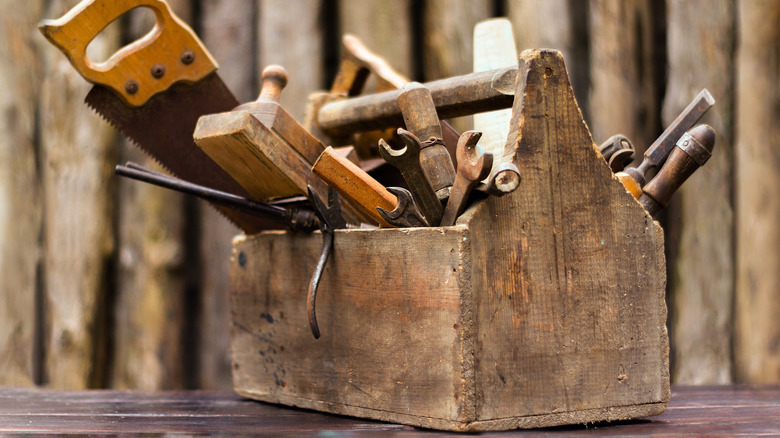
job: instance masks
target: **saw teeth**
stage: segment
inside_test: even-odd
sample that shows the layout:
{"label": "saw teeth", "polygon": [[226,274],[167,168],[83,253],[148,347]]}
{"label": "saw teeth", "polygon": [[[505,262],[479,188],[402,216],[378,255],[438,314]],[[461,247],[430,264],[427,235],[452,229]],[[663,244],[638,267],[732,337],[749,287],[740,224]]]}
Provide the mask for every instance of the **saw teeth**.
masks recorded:
{"label": "saw teeth", "polygon": [[[148,150],[132,136],[102,113],[85,98],[85,102],[88,107],[105,122],[129,140],[133,145],[139,149],[166,172],[176,177],[179,177],[159,160]],[[237,222],[225,214],[213,204],[206,201],[205,203],[211,208],[236,227],[240,229],[242,228]]]}

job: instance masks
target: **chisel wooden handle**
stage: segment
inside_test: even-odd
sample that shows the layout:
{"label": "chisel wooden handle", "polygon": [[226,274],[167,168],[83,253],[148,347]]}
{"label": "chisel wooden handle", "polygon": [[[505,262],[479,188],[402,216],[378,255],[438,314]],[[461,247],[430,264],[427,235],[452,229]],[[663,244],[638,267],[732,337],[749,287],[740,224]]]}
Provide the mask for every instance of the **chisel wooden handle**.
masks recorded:
{"label": "chisel wooden handle", "polygon": [[715,143],[715,133],[709,125],[699,125],[684,134],[669,155],[665,164],[654,178],[644,186],[639,201],[654,218],[660,210],[667,205],[672,196],[687,179],[692,174],[710,158]]}
{"label": "chisel wooden handle", "polygon": [[[62,51],[80,74],[91,83],[107,86],[119,95],[129,106],[141,106],[153,95],[165,90],[178,81],[197,82],[216,70],[217,64],[190,27],[173,14],[168,4],[161,0],[83,0],[60,19],[40,21],[39,29],[48,40]],[[156,16],[156,25],[150,33],[117,52],[103,63],[92,63],[87,56],[87,48],[90,42],[113,21],[136,7],[150,8]],[[171,63],[171,53],[176,61]]]}
{"label": "chisel wooden handle", "polygon": [[398,203],[396,196],[391,193],[382,185],[356,165],[330,147],[327,147],[312,167],[312,172],[317,175],[363,213],[378,223],[381,227],[394,227],[382,218],[375,208],[380,207],[391,212]]}

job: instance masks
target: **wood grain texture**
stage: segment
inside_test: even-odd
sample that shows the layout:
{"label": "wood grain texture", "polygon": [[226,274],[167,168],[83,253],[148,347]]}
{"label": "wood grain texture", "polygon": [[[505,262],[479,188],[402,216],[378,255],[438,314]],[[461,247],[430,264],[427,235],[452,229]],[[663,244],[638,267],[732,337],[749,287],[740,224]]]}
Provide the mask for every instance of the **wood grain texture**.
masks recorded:
{"label": "wood grain texture", "polygon": [[[322,337],[315,341],[309,330],[306,313],[307,274],[313,271],[322,244],[319,235],[267,234],[236,240],[231,272],[232,282],[234,384],[238,394],[267,401],[351,415],[365,415],[395,421],[413,420],[419,425],[432,425],[473,417],[473,390],[465,373],[470,371],[473,358],[466,349],[464,320],[469,312],[469,296],[468,235],[463,228],[436,229],[417,228],[377,230],[336,230],[333,252],[319,286],[317,308]],[[296,266],[295,271],[275,269],[276,266]]]}
{"label": "wood grain texture", "polygon": [[[45,354],[44,381],[55,388],[84,388],[98,385],[106,369],[96,362],[99,354],[100,312],[107,292],[106,273],[114,248],[114,236],[112,228],[111,163],[115,161],[117,134],[112,128],[81,102],[90,86],[55,48],[47,46],[44,53],[45,76],[42,83],[40,109],[42,187],[45,217],[42,235],[44,243],[44,264],[43,285],[45,296]],[[117,48],[119,40],[118,33],[106,33],[93,42],[100,53],[109,53]],[[46,16],[60,16],[75,3],[70,1],[51,2]]]}
{"label": "wood grain texture", "polygon": [[43,1],[24,2],[2,1],[0,5],[6,12],[0,19],[0,58],[6,60],[0,67],[0,81],[8,88],[0,96],[0,113],[5,115],[0,122],[0,244],[0,315],[0,385],[29,385],[33,383],[40,359],[36,350],[36,278],[41,256],[40,239],[42,211],[40,179],[38,173],[35,117],[41,77],[41,51],[37,41],[38,35],[32,31],[42,11]]}
{"label": "wood grain texture", "polygon": [[736,116],[736,182],[735,186],[737,231],[736,238],[737,270],[735,324],[735,376],[738,381],[763,382],[780,382],[780,332],[777,321],[777,315],[780,308],[780,253],[777,248],[780,241],[780,200],[776,194],[780,181],[777,170],[780,165],[780,127],[777,122],[780,112],[780,67],[778,63],[780,4],[775,2],[743,1],[737,7],[738,27]]}
{"label": "wood grain texture", "polygon": [[659,73],[664,65],[656,58],[656,51],[663,51],[656,46],[655,34],[658,21],[663,19],[663,11],[655,10],[663,4],[646,0],[636,0],[621,2],[602,0],[594,0],[589,3],[590,37],[590,94],[588,99],[589,126],[597,145],[618,132],[624,134],[634,143],[638,158],[661,132],[659,115],[660,111]]}
{"label": "wood grain texture", "polygon": [[[513,158],[524,177],[518,190],[502,198],[490,198],[464,214],[457,223],[468,224],[473,241],[473,276],[477,326],[475,373],[479,420],[493,423],[493,427],[520,427],[528,423],[526,416],[553,413],[570,420],[588,421],[595,411],[612,406],[642,409],[658,413],[669,398],[668,340],[666,332],[665,269],[662,231],[614,177],[594,145],[576,103],[560,53],[552,51],[525,51],[520,57],[518,85],[512,120]],[[552,424],[541,418],[536,426]]]}
{"label": "wood grain texture", "polygon": [[313,91],[321,89],[325,86],[323,43],[324,26],[330,25],[323,20],[324,8],[322,0],[260,0],[257,4],[259,9],[257,19],[258,38],[257,71],[261,71],[266,65],[277,64],[283,66],[290,76],[288,88],[282,93],[281,102],[285,109],[298,121],[303,120],[307,96]]}
{"label": "wood grain texture", "polygon": [[[416,80],[413,74],[415,70],[413,45],[412,2],[408,0],[401,0],[389,2],[378,0],[339,0],[338,4],[339,22],[340,26],[339,35],[347,33],[354,34],[373,52],[386,60],[397,71],[405,77]],[[376,90],[376,83],[375,78],[370,78],[363,93],[369,93]]]}
{"label": "wood grain texture", "polygon": [[[114,322],[113,351],[110,387],[124,389],[140,389],[149,391],[161,389],[180,389],[184,387],[182,328],[184,317],[183,301],[186,281],[184,267],[188,263],[184,232],[188,216],[185,210],[185,197],[177,193],[131,180],[121,179],[118,183],[117,223],[116,294],[113,302]],[[154,23],[154,16],[136,11],[130,12],[123,38],[130,40],[143,35]],[[134,161],[158,171],[164,171],[156,162],[128,140],[123,140],[119,162]],[[179,0],[170,2],[173,12],[185,20],[191,19],[190,2]]]}
{"label": "wood grain texture", "polygon": [[668,43],[669,75],[663,111],[665,125],[671,123],[702,88],[707,88],[717,102],[701,121],[712,126],[717,134],[712,159],[686,182],[675,196],[672,215],[666,226],[669,235],[679,236],[677,241],[670,242],[676,255],[669,263],[675,275],[670,279],[671,331],[674,342],[673,380],[683,384],[721,384],[732,382],[732,334],[735,272],[733,232],[735,224],[732,200],[734,167],[734,101],[733,97],[736,9],[734,1],[668,1]]}
{"label": "wood grain texture", "polygon": [[[348,435],[415,438],[444,435],[403,425],[363,420],[271,405],[247,400],[227,391],[171,391],[148,393],[120,391],[58,391],[27,388],[1,388],[0,393],[0,432],[10,434],[61,433],[99,435],[110,434],[159,435],[164,434],[187,435],[225,434],[232,435],[269,435],[286,437]],[[776,386],[673,386],[668,410],[660,416],[642,420],[590,424],[557,428],[480,434],[485,437],[628,436],[756,436],[780,434],[780,425],[776,420],[780,415],[780,387]]]}
{"label": "wood grain texture", "polygon": [[[207,389],[231,389],[230,328],[229,261],[232,249],[231,240],[240,230],[218,213],[200,202],[199,258],[200,273],[199,277],[200,301],[197,328],[198,349],[197,354],[198,360],[197,387]],[[199,33],[206,46],[213,49],[213,54],[220,66],[219,75],[241,103],[256,98],[258,88],[256,66],[256,2],[227,2],[215,0],[201,0],[201,21]],[[269,28],[260,26],[266,33]]]}
{"label": "wood grain texture", "polygon": [[[511,133],[511,159],[528,174],[519,190],[501,198],[487,198],[466,212],[455,227],[336,231],[334,262],[326,269],[319,291],[318,320],[333,337],[316,341],[308,335],[304,302],[307,273],[318,255],[318,238],[274,232],[235,240],[232,277],[234,379],[238,393],[261,400],[433,428],[464,431],[500,430],[641,417],[661,413],[669,399],[668,339],[665,324],[665,266],[662,231],[612,174],[593,143],[573,95],[560,53],[552,51],[529,51],[521,55]],[[285,273],[273,266],[296,266]]]}
{"label": "wood grain texture", "polygon": [[[423,70],[426,80],[440,79],[452,76],[465,74],[473,71],[473,29],[477,23],[490,17],[492,13],[492,2],[485,0],[432,0],[424,3],[422,36],[423,50]],[[473,122],[471,117],[464,117],[452,120],[453,126],[457,131],[462,132],[473,128]]]}
{"label": "wood grain texture", "polygon": [[544,1],[528,0],[505,0],[507,18],[512,22],[518,50],[546,48],[554,49],[562,52],[577,100],[587,120],[588,100],[590,84],[589,79],[588,44],[589,40],[588,25],[589,3],[585,1],[551,0]]}

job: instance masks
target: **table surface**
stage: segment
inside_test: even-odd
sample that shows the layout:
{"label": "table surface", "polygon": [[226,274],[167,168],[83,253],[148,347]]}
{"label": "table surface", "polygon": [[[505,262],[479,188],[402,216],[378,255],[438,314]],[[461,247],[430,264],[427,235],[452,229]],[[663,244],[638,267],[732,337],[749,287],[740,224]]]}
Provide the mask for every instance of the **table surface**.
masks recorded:
{"label": "table surface", "polygon": [[[202,391],[169,391],[153,393],[109,390],[67,391],[33,388],[0,388],[0,433],[159,434],[204,434],[296,436],[374,436],[391,435],[396,437],[439,436],[452,436],[456,434],[419,429],[407,426],[352,418],[284,407],[243,399],[230,392]],[[483,433],[482,436],[555,436],[568,434],[585,435],[629,436],[702,434],[732,436],[780,435],[780,385],[766,386],[703,386],[697,387],[673,386],[671,401],[666,412],[658,416],[638,420],[521,431]]]}

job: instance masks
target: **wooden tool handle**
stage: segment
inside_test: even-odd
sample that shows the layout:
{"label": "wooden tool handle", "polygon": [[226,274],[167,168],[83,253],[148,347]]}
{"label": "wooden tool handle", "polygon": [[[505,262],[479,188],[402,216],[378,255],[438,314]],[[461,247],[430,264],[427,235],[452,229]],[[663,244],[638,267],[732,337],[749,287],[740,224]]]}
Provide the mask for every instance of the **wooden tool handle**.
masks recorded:
{"label": "wooden tool handle", "polygon": [[[129,106],[141,106],[152,96],[167,89],[176,82],[197,82],[217,69],[217,64],[191,29],[186,24],[173,14],[168,4],[162,0],[83,0],[61,18],[54,20],[43,20],[39,25],[39,29],[48,40],[62,51],[80,74],[90,82],[112,88]],[[150,33],[116,52],[106,62],[94,63],[87,58],[87,46],[97,35],[113,21],[136,7],[150,8],[156,16],[156,25]]]}
{"label": "wooden tool handle", "polygon": [[377,87],[380,92],[399,88],[410,81],[391,67],[385,60],[369,50],[355,35],[345,34],[342,40],[342,59],[340,67],[331,89],[331,93],[348,96],[354,96],[360,94],[370,73],[375,73],[377,80]]}
{"label": "wooden tool handle", "polygon": [[374,220],[383,227],[394,227],[382,218],[377,211],[377,206],[389,211],[394,209],[398,202],[396,196],[389,192],[386,188],[348,159],[335,151],[332,147],[327,147],[312,167],[312,172],[317,175],[362,212]]}
{"label": "wooden tool handle", "polygon": [[667,159],[665,164],[654,178],[644,186],[642,195],[638,200],[654,218],[658,212],[667,205],[672,196],[689,177],[708,160],[711,155],[714,146],[715,136],[713,129],[707,125],[699,125],[684,134],[677,143]]}
{"label": "wooden tool handle", "polygon": [[430,90],[418,82],[410,82],[402,87],[398,96],[398,104],[407,129],[424,142],[433,138],[442,139],[442,132],[440,122]]}
{"label": "wooden tool handle", "polygon": [[289,78],[288,74],[284,68],[278,65],[270,65],[264,68],[261,78],[262,80],[261,91],[257,100],[255,101],[244,103],[234,108],[234,111],[244,111],[252,113],[268,125],[272,125],[274,118],[268,119],[262,115],[276,115],[275,109],[280,107],[279,101],[281,96],[281,92],[287,84]]}
{"label": "wooden tool handle", "polygon": [[289,78],[288,74],[284,68],[278,65],[270,65],[265,68],[262,73],[262,83],[261,90],[258,101],[268,101],[278,103],[282,91],[287,84]]}

